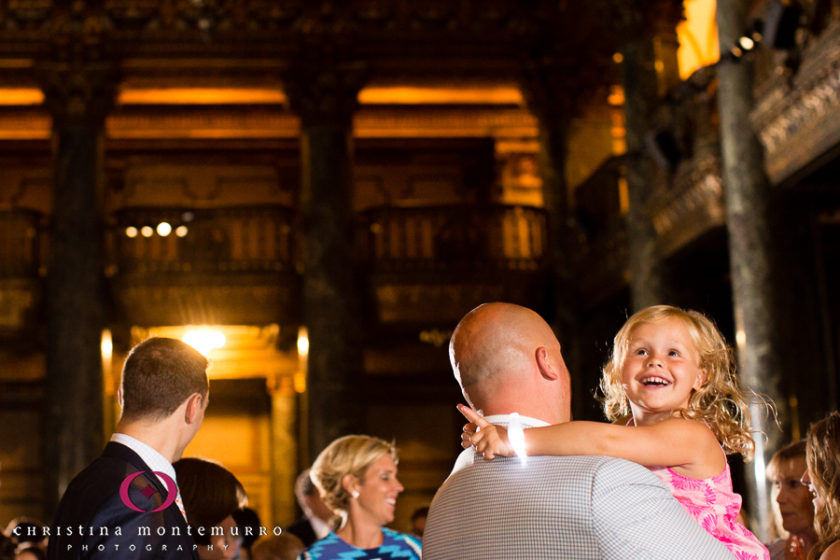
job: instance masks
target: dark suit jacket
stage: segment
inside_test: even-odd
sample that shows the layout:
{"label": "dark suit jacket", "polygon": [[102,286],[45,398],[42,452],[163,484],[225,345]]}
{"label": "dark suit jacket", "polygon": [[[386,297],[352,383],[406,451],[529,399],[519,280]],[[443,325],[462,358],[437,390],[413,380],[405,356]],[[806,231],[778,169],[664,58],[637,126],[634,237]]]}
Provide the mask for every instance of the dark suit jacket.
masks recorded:
{"label": "dark suit jacket", "polygon": [[[164,510],[153,514],[149,512],[161,505],[168,495],[165,487],[136,453],[122,444],[109,442],[102,455],[75,477],[68,487],[59,505],[49,541],[48,560],[68,559],[79,560],[93,557],[98,560],[121,559],[197,559],[193,538],[189,535],[186,523],[179,509],[174,503]],[[125,477],[139,471],[144,472],[133,480],[128,490],[130,501],[144,512],[138,512],[129,508],[120,497],[120,487]]]}
{"label": "dark suit jacket", "polygon": [[311,524],[306,516],[303,516],[283,530],[298,537],[308,549],[317,539],[316,534]]}

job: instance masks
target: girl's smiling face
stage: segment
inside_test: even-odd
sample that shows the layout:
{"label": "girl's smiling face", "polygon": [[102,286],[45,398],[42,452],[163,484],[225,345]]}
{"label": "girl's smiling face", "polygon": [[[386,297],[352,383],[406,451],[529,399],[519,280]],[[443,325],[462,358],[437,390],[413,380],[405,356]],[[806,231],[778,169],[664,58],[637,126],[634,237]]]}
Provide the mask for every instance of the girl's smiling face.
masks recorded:
{"label": "girl's smiling face", "polygon": [[672,316],[658,321],[641,323],[631,330],[626,354],[621,370],[622,385],[630,403],[636,423],[645,423],[649,420],[660,421],[670,416],[674,410],[687,407],[692,392],[700,389],[706,377],[705,372],[699,367],[699,353],[683,321]]}

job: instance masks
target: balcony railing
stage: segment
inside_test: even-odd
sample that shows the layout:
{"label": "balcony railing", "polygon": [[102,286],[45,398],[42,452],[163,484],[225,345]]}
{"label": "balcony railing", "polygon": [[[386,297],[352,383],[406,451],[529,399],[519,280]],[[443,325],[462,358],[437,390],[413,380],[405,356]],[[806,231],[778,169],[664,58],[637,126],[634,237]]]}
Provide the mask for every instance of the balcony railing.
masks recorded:
{"label": "balcony railing", "polygon": [[481,270],[536,271],[544,267],[548,253],[547,248],[546,215],[544,210],[533,207],[494,204],[409,207],[386,206],[370,208],[361,214],[361,241],[365,258],[374,271],[382,273],[417,272],[440,272],[470,268]]}
{"label": "balcony railing", "polygon": [[295,271],[295,213],[289,208],[277,206],[208,209],[144,208],[123,209],[115,214],[110,237],[113,272],[120,275],[137,275],[169,273],[214,274],[268,273]]}

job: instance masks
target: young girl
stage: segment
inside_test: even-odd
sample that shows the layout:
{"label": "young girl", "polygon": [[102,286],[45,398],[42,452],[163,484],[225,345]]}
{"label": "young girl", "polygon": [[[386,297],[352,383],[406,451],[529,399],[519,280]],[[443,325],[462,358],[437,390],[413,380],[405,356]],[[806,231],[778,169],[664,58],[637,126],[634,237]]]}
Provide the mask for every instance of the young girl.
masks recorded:
{"label": "young girl", "polygon": [[[646,466],[672,489],[674,495],[691,515],[709,532],[723,543],[740,560],[769,560],[768,551],[753,534],[736,520],[741,504],[741,496],[733,492],[729,467],[724,453],[741,453],[747,460],[751,459],[754,443],[747,429],[747,406],[744,391],[738,386],[731,353],[722,336],[709,319],[697,312],[661,305],[647,308],[631,316],[615,337],[611,359],[604,367],[601,385],[604,395],[604,412],[615,424],[579,421],[524,430],[525,452],[529,455],[604,455],[624,458]],[[511,456],[515,454],[504,427],[492,425],[471,409],[459,404],[459,409],[474,426],[465,426],[462,442],[466,448],[472,445],[489,460],[498,455]]]}

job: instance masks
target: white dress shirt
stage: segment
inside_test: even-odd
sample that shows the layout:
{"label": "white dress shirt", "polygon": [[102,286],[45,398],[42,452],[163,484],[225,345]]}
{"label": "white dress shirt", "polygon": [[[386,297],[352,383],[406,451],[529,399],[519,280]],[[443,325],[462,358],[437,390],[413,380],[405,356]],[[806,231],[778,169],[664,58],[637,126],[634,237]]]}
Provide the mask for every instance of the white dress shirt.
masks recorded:
{"label": "white dress shirt", "polygon": [[[110,441],[122,444],[128,447],[133,451],[149,466],[151,470],[163,473],[171,478],[178,488],[176,472],[173,466],[165,457],[152,447],[129,435],[117,432],[112,434]],[[180,494],[179,489],[175,501],[186,521],[187,519],[186,514]],[[166,481],[162,476],[156,475],[165,488],[169,486]]]}

